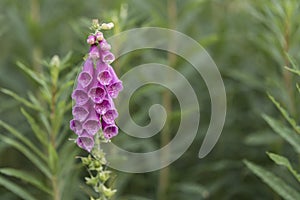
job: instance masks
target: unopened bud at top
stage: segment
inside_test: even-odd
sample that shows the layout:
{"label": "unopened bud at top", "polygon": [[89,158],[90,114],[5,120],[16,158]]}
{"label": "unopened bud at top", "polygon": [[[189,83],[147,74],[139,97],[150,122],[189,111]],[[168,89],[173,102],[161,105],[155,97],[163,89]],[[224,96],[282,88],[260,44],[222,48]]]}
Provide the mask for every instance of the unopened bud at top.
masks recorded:
{"label": "unopened bud at top", "polygon": [[60,60],[58,56],[56,55],[54,56],[53,56],[50,62],[50,65],[55,67],[59,67],[60,65]]}
{"label": "unopened bud at top", "polygon": [[109,30],[113,28],[114,26],[115,25],[111,22],[109,23],[102,23],[100,27],[102,30]]}
{"label": "unopened bud at top", "polygon": [[87,39],[87,43],[91,45],[95,44],[96,40],[96,37],[93,35],[89,35]]}
{"label": "unopened bud at top", "polygon": [[99,24],[99,20],[97,19],[93,19],[92,22],[92,26],[89,28],[92,30],[99,30],[100,26]]}
{"label": "unopened bud at top", "polygon": [[101,41],[104,39],[103,33],[101,32],[96,32],[95,36],[96,40],[100,42]]}

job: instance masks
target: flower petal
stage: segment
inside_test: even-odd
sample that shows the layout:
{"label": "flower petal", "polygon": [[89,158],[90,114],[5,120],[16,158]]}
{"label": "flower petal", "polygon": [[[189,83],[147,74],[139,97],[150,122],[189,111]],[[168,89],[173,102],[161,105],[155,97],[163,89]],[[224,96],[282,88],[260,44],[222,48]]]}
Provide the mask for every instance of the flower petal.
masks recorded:
{"label": "flower petal", "polygon": [[102,117],[103,120],[108,124],[113,124],[115,119],[118,117],[118,113],[117,110],[113,109],[111,109],[107,111]]}
{"label": "flower petal", "polygon": [[115,59],[114,55],[110,52],[108,51],[104,51],[102,54],[102,60],[104,63],[108,63],[108,64],[112,63]]}
{"label": "flower petal", "polygon": [[91,151],[94,145],[94,140],[92,136],[91,138],[91,136],[87,134],[82,134],[84,135],[79,136],[76,141],[77,145],[82,148],[88,151],[89,152]]}
{"label": "flower petal", "polygon": [[105,96],[106,96],[106,92],[104,87],[100,85],[98,85],[93,87],[89,90],[88,95],[92,100],[93,102],[97,103],[101,103]]}
{"label": "flower petal", "polygon": [[118,127],[114,124],[108,124],[104,122],[106,121],[102,121],[102,126],[103,134],[106,139],[110,139],[118,134]]}
{"label": "flower petal", "polygon": [[72,94],[72,100],[73,98],[76,102],[76,104],[80,105],[84,105],[89,99],[88,95],[87,95],[86,91],[85,91],[81,89],[75,89]]}
{"label": "flower petal", "polygon": [[100,54],[99,49],[97,45],[92,45],[90,48],[89,54],[89,58],[93,59],[96,60],[94,59],[99,59],[100,58]]}
{"label": "flower petal", "polygon": [[80,121],[75,119],[72,119],[70,122],[70,129],[76,133],[77,135],[81,134],[81,133],[83,129],[82,130],[82,125]]}
{"label": "flower petal", "polygon": [[73,113],[74,119],[75,119],[81,122],[85,120],[87,117],[89,113],[88,110],[81,106],[74,106],[72,110],[72,115]]}
{"label": "flower petal", "polygon": [[89,86],[92,81],[94,72],[94,68],[93,63],[91,59],[87,59],[84,64],[83,71],[79,74],[78,79],[78,85],[79,83],[82,87],[83,88],[87,88],[85,87]]}
{"label": "flower petal", "polygon": [[91,110],[87,119],[84,123],[83,122],[82,128],[85,129],[88,134],[93,136],[94,135],[98,132],[101,127],[100,126],[100,122],[98,114],[93,110]]}
{"label": "flower petal", "polygon": [[112,101],[108,99],[104,99],[102,102],[94,105],[94,108],[97,113],[101,115],[105,114],[107,111],[108,110],[112,107],[112,103],[113,103]]}

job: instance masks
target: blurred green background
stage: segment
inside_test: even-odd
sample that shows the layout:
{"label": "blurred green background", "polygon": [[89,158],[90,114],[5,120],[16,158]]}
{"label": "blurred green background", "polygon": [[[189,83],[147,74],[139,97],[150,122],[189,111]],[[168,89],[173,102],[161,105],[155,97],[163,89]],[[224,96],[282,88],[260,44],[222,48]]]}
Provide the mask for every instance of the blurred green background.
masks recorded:
{"label": "blurred green background", "polygon": [[[199,133],[187,152],[179,159],[163,170],[141,174],[131,174],[115,171],[113,185],[118,191],[115,199],[141,200],[154,199],[164,200],[233,199],[281,199],[278,195],[251,173],[243,163],[243,159],[251,160],[279,173],[292,185],[296,181],[284,171],[273,165],[266,155],[265,151],[274,151],[285,154],[299,165],[297,158],[286,143],[271,130],[261,116],[264,112],[280,119],[279,113],[267,97],[267,92],[273,95],[292,115],[298,122],[299,116],[299,98],[293,91],[296,78],[284,71],[284,66],[289,64],[287,53],[295,59],[299,61],[300,23],[300,12],[297,1],[198,0],[167,0],[155,1],[135,0],[123,1],[119,0],[109,1],[105,0],[73,1],[45,0],[0,0],[0,87],[9,89],[25,97],[28,91],[35,91],[37,87],[16,65],[16,61],[20,61],[35,71],[41,70],[41,59],[49,60],[55,55],[64,56],[72,50],[70,63],[75,69],[81,65],[83,56],[87,53],[88,47],[85,42],[89,30],[87,28],[91,19],[96,18],[106,22],[112,21],[116,24],[114,30],[106,33],[106,37],[131,28],[152,26],[174,29],[187,35],[197,41],[208,51],[220,70],[226,88],[228,109],[225,126],[220,139],[211,153],[203,159],[198,159],[198,152],[209,123],[210,115],[210,98],[201,76],[195,75],[192,67],[182,59],[164,52],[149,50],[136,51],[121,58],[115,63],[116,71],[120,76],[138,64],[153,62],[168,64],[186,76],[193,86],[198,97],[201,110],[201,120]],[[136,122],[142,125],[148,122],[148,107],[154,103],[161,103],[168,106],[168,127],[164,129],[171,138],[164,138],[158,135],[150,139],[141,141],[122,135],[114,140],[124,148],[137,152],[143,152],[158,148],[170,140],[176,132],[179,117],[177,116],[178,104],[175,97],[165,89],[154,86],[145,86],[132,97],[130,108],[132,116]],[[4,94],[0,94],[0,119],[14,126],[30,139],[33,135],[25,119],[20,113],[20,104]],[[0,141],[0,167],[10,167],[33,170],[32,165],[24,156],[5,143]],[[87,199],[83,187],[84,168],[78,167],[79,173],[74,174],[76,180],[67,184],[74,185],[72,190],[66,192],[72,193],[74,199]],[[0,187],[0,199],[21,199],[3,187]],[[34,190],[33,194],[39,199],[44,199],[43,193]],[[71,116],[71,110],[65,117],[64,123],[67,127]],[[77,149],[74,144],[74,153],[85,154]],[[293,9],[285,9],[286,1]],[[6,134],[5,130],[0,128],[0,134]],[[13,182],[18,183],[18,179],[10,178]],[[25,188],[30,191],[31,187],[24,184]],[[69,131],[70,137],[74,134]]]}

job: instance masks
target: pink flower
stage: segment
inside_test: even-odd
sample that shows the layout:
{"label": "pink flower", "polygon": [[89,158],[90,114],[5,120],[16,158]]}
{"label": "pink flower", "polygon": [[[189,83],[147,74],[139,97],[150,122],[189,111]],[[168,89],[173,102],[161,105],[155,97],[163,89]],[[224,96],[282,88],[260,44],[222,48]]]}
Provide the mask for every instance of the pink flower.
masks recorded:
{"label": "pink flower", "polygon": [[112,98],[116,98],[118,94],[123,88],[122,83],[117,76],[114,70],[109,64],[115,59],[114,55],[110,52],[111,47],[104,38],[102,33],[98,31],[94,34],[88,36],[87,43],[91,45],[88,57],[84,63],[83,68],[78,77],[77,81],[77,85],[72,94],[72,98],[75,102],[72,110],[73,118],[70,122],[70,129],[78,136],[76,142],[78,146],[90,152],[94,146],[95,135],[101,128],[103,136],[107,139],[110,139],[118,134],[118,128],[115,123],[115,119],[118,117],[118,113],[116,109]]}

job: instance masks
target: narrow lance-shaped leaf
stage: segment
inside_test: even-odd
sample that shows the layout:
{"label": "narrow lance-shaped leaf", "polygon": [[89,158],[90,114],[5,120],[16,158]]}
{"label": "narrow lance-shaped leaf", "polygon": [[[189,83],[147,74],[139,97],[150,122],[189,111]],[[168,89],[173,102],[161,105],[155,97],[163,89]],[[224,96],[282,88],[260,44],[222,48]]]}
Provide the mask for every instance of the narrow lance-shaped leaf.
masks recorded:
{"label": "narrow lance-shaped leaf", "polygon": [[294,69],[287,67],[285,67],[285,69],[299,76],[300,76],[300,70]]}
{"label": "narrow lance-shaped leaf", "polygon": [[21,110],[22,113],[26,118],[33,131],[33,132],[38,140],[45,146],[49,145],[48,144],[48,138],[46,132],[44,131],[43,130],[36,122],[30,114],[26,112],[22,107]]}
{"label": "narrow lance-shaped leaf", "polygon": [[[59,89],[57,93],[58,99],[62,98],[61,97],[61,96],[66,95],[66,91],[68,91],[68,90],[74,83],[74,81],[69,81],[65,83],[64,83]],[[66,96],[68,97],[71,95],[69,94]],[[71,94],[71,89],[70,92]]]}
{"label": "narrow lance-shaped leaf", "polygon": [[48,153],[49,157],[48,162],[50,169],[52,172],[52,174],[56,174],[58,169],[58,156],[56,150],[53,146],[52,143],[49,143],[48,148]]}
{"label": "narrow lance-shaped leaf", "polygon": [[56,106],[55,110],[52,120],[51,118],[52,128],[52,135],[53,133],[54,137],[56,137],[62,124],[62,123],[64,116],[65,111],[64,113],[64,111],[66,107],[66,103],[65,101],[61,101],[57,104],[57,108]]}
{"label": "narrow lance-shaped leaf", "polygon": [[49,94],[51,94],[49,89],[47,85],[46,78],[40,74],[38,74],[24,65],[23,63],[19,62],[17,62],[17,66],[20,68],[27,74],[36,82],[41,86],[42,86],[42,90],[44,98],[46,99],[50,99],[51,95]]}
{"label": "narrow lance-shaped leaf", "polygon": [[265,120],[277,134],[278,134],[290,144],[291,144],[297,153],[300,153],[300,139],[299,135],[287,127],[283,125],[283,123],[279,121],[274,119],[271,117],[267,115],[263,115],[263,117]]}
{"label": "narrow lance-shaped leaf", "polygon": [[251,171],[259,177],[269,186],[280,195],[283,199],[288,200],[299,200],[300,198],[300,193],[293,188],[291,187],[284,181],[280,178],[275,175],[262,167],[259,166],[253,163],[246,160],[244,162]]}
{"label": "narrow lance-shaped leaf", "polygon": [[46,82],[44,80],[46,79],[42,76],[40,75],[42,74],[38,74],[24,65],[24,64],[18,61],[17,64],[18,67],[20,68],[35,81],[42,86],[46,85]]}
{"label": "narrow lance-shaped leaf", "polygon": [[0,173],[13,177],[18,178],[28,183],[45,192],[51,195],[52,193],[50,189],[36,177],[28,172],[11,168],[0,168]]}
{"label": "narrow lance-shaped leaf", "polygon": [[267,153],[268,155],[276,164],[284,166],[293,174],[298,181],[299,183],[300,181],[300,174],[294,169],[289,161],[286,157],[276,154],[272,153]]}
{"label": "narrow lance-shaped leaf", "polygon": [[39,116],[39,117],[41,120],[41,121],[43,124],[48,133],[49,135],[51,131],[51,129],[50,124],[48,119],[47,116],[44,115],[40,113]]}
{"label": "narrow lance-shaped leaf", "polygon": [[21,198],[25,200],[38,200],[30,194],[24,189],[11,181],[10,180],[5,178],[1,176],[0,177],[0,185],[1,185],[12,192],[13,193],[17,195]]}
{"label": "narrow lance-shaped leaf", "polygon": [[41,158],[46,161],[46,157],[44,155],[33,143],[17,130],[12,127],[4,122],[0,120],[0,126],[1,126],[11,133],[13,135],[20,140],[25,144],[35,153]]}
{"label": "narrow lance-shaped leaf", "polygon": [[299,84],[296,84],[296,87],[300,95],[300,88]]}
{"label": "narrow lance-shaped leaf", "polygon": [[298,126],[297,125],[296,121],[292,118],[290,117],[288,112],[279,104],[280,103],[276,101],[274,97],[269,94],[268,95],[268,96],[270,99],[281,113],[283,116],[290,124],[294,129],[296,132],[300,134],[300,127]]}
{"label": "narrow lance-shaped leaf", "polygon": [[28,107],[38,111],[41,111],[42,109],[42,108],[32,103],[24,98],[21,97],[17,94],[9,90],[2,88],[1,87],[0,91],[5,94],[10,96],[19,102],[23,104]]}
{"label": "narrow lance-shaped leaf", "polygon": [[27,94],[29,99],[32,103],[32,104],[36,105],[41,108],[41,111],[44,112],[43,106],[42,105],[40,101],[40,99],[39,101],[35,95],[34,97],[34,94],[30,91],[28,91]]}
{"label": "narrow lance-shaped leaf", "polygon": [[49,170],[45,164],[44,162],[43,162],[34,154],[26,147],[17,141],[3,135],[0,135],[0,139],[4,142],[12,146],[18,150],[30,160],[35,166],[49,178],[51,178],[51,174]]}

